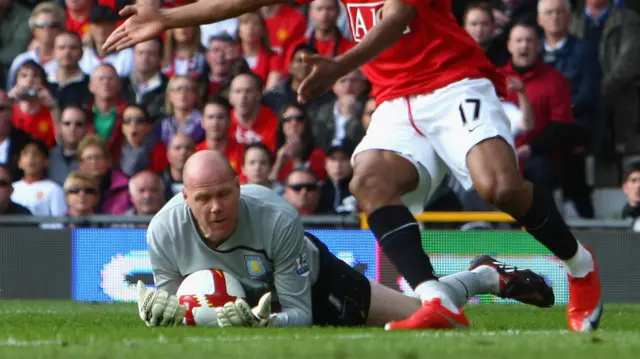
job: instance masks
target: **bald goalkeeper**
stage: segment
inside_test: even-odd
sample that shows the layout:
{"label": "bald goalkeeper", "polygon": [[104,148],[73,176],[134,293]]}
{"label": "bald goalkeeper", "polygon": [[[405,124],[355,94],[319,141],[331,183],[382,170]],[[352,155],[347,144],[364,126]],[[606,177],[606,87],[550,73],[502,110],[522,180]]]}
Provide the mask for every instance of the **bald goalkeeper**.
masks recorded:
{"label": "bald goalkeeper", "polygon": [[[148,326],[174,325],[183,323],[186,308],[179,304],[175,294],[184,277],[197,271],[213,268],[228,272],[240,281],[246,292],[246,301],[241,299],[216,309],[218,326],[272,326],[276,327],[321,325],[344,326],[381,326],[390,321],[406,318],[420,307],[421,302],[368,279],[332,254],[322,242],[304,230],[298,212],[280,196],[265,187],[253,185],[240,186],[235,172],[224,157],[214,151],[200,151],[191,156],[185,165],[183,175],[184,189],[164,206],[152,220],[148,228],[147,237],[156,289],[148,288],[139,282],[139,314]],[[485,258],[473,271],[461,272],[441,278],[461,308],[473,295],[487,293],[516,299],[539,306],[551,306],[554,294],[541,277],[527,270],[504,270],[504,265]],[[275,314],[271,310],[271,300],[280,308]]]}

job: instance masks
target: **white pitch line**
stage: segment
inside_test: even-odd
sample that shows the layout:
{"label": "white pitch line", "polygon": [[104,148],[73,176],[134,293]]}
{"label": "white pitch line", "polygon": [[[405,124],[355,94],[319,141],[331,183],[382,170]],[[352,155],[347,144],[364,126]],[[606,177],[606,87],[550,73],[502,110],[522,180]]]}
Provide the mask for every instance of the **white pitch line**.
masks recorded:
{"label": "white pitch line", "polygon": [[[293,336],[283,335],[279,336],[267,335],[235,336],[207,337],[189,337],[183,339],[188,342],[201,343],[234,342],[261,340],[276,341],[283,340],[358,340],[380,338],[387,336],[398,337],[398,336],[419,338],[430,337],[434,338],[443,337],[484,337],[530,335],[563,335],[571,333],[567,330],[508,330],[504,331],[481,331],[477,332],[455,331],[425,331],[405,332],[385,333],[387,332],[352,334],[334,334],[307,336],[298,334]],[[4,341],[0,341],[0,347],[30,347],[54,345],[61,345],[65,342],[60,338],[53,340],[20,340],[11,337]],[[133,345],[156,344],[172,344],[171,338],[161,335],[156,339],[123,339],[123,344],[129,346]],[[87,340],[73,341],[74,345],[80,345],[113,344],[113,342],[97,340],[93,337]]]}

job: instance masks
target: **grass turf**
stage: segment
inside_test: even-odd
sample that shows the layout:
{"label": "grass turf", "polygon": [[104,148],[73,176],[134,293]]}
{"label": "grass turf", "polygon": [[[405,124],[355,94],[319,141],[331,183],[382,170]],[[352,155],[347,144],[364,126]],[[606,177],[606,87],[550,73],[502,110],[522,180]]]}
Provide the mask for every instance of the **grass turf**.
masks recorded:
{"label": "grass turf", "polygon": [[240,328],[226,329],[181,327],[169,328],[148,328],[138,319],[135,305],[122,303],[106,304],[79,303],[62,301],[0,301],[0,358],[176,358],[180,359],[201,358],[320,358],[324,359],[369,358],[480,358],[539,359],[640,358],[640,305],[606,305],[600,331],[583,335],[566,331],[565,307],[559,306],[549,309],[537,309],[522,305],[508,305],[490,304],[468,305],[466,311],[473,328],[467,331],[438,331],[385,332],[381,329],[337,328],[271,329],[252,329]]}

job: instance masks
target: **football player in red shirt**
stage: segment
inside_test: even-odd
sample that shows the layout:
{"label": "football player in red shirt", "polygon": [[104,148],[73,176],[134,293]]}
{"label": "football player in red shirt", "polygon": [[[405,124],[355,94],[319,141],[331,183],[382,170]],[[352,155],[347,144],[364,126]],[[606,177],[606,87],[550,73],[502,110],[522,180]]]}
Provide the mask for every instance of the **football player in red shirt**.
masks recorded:
{"label": "football player in red shirt", "polygon": [[[602,311],[599,274],[593,255],[575,239],[555,207],[550,193],[523,180],[517,166],[508,120],[501,106],[498,94],[505,94],[505,82],[474,41],[456,22],[451,12],[451,0],[343,0],[346,6],[354,39],[359,44],[334,60],[313,55],[308,60],[315,68],[298,91],[300,100],[304,101],[328,89],[337,79],[360,66],[372,84],[378,106],[365,137],[354,153],[354,176],[350,186],[360,206],[368,215],[368,222],[385,253],[421,297],[424,305],[409,318],[387,324],[387,329],[456,328],[469,326],[461,307],[464,303],[453,303],[452,287],[438,281],[428,257],[424,254],[418,225],[405,204],[414,212],[422,211],[424,203],[439,184],[449,168],[466,188],[474,187],[483,198],[514,217],[538,240],[560,259],[569,274],[570,298],[568,308],[569,326],[572,331],[590,331],[598,327]],[[166,29],[220,21],[283,0],[208,0],[171,10],[160,10],[147,6],[128,6],[120,14],[129,17],[121,27],[114,31],[104,46],[107,50],[119,50],[149,39]],[[490,261],[481,264],[496,269],[496,275],[508,283],[514,276],[503,267]],[[532,288],[517,287],[520,295]]]}

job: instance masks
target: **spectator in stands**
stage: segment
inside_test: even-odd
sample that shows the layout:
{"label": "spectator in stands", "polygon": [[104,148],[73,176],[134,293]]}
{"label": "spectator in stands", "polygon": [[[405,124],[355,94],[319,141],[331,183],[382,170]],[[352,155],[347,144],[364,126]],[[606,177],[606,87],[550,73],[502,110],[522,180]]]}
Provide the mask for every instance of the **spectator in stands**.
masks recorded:
{"label": "spectator in stands", "polygon": [[54,58],[57,63],[57,68],[49,74],[47,78],[51,92],[56,99],[59,107],[62,108],[70,105],[87,106],[93,101],[89,88],[89,76],[85,74],[79,66],[79,62],[82,56],[82,44],[81,39],[76,33],[65,30],[56,36],[54,44]]}
{"label": "spectator in stands", "polygon": [[241,175],[242,167],[242,158],[244,150],[244,146],[238,143],[233,136],[229,136],[229,129],[231,121],[230,114],[230,104],[223,98],[216,98],[211,100],[204,106],[203,111],[202,125],[205,132],[205,139],[196,146],[196,151],[205,150],[214,150],[223,153],[234,170]]}
{"label": "spectator in stands", "polygon": [[494,34],[496,30],[496,26],[494,16],[490,7],[484,2],[479,2],[469,5],[464,13],[463,20],[463,27],[471,36],[483,49],[488,59],[495,65],[500,67],[506,64],[510,56],[504,41],[496,41]]}
{"label": "spectator in stands", "polygon": [[368,128],[371,121],[371,118],[376,108],[376,103],[375,98],[371,97],[365,101],[365,102],[360,121],[365,133]]}
{"label": "spectator in stands", "polygon": [[57,117],[58,109],[56,101],[47,87],[46,80],[46,75],[44,69],[33,60],[29,60],[20,65],[17,71],[16,82],[12,89],[7,95],[16,103],[13,107],[13,124],[36,138],[43,140],[47,146],[53,147],[56,141],[55,136],[54,118]]}
{"label": "spectator in stands", "polygon": [[495,33],[498,37],[497,41],[505,42],[508,38],[511,30],[515,23],[523,19],[529,20],[525,17],[536,14],[536,1],[508,0],[489,0],[488,3],[492,10],[492,12],[496,25]]}
{"label": "spectator in stands", "polygon": [[580,216],[586,218],[593,218],[594,212],[589,186],[586,182],[586,157],[598,116],[600,97],[601,71],[595,48],[590,48],[585,42],[568,33],[571,17],[571,8],[568,0],[540,0],[538,4],[538,24],[544,29],[543,52],[543,58],[545,63],[554,67],[562,73],[571,85],[573,112],[575,127],[576,144],[570,148],[565,156],[561,170],[562,174],[562,187],[565,200],[571,200]]}
{"label": "spectator in stands", "polygon": [[90,12],[90,26],[89,31],[83,39],[85,46],[83,50],[83,56],[80,62],[80,66],[85,73],[91,74],[102,64],[111,64],[116,70],[119,77],[128,77],[132,72],[134,63],[133,58],[133,49],[129,48],[118,52],[106,53],[103,51],[102,46],[110,34],[115,30],[117,22],[119,18],[115,10],[111,7],[100,5],[94,5]]}
{"label": "spectator in stands", "polygon": [[218,95],[226,97],[226,91],[232,79],[233,61],[233,49],[238,46],[234,39],[229,35],[224,34],[212,37],[209,43],[205,57],[207,63],[207,67],[204,80],[207,84],[204,97],[206,99]]}
{"label": "spectator in stands", "polygon": [[88,32],[89,27],[90,13],[91,9],[94,4],[94,0],[64,0],[65,8],[66,22],[65,26],[67,30],[76,33],[80,39]]}
{"label": "spectator in stands", "polygon": [[200,41],[203,48],[208,48],[212,37],[223,36],[234,36],[237,34],[238,24],[239,23],[237,17],[229,19],[210,24],[202,25],[199,27],[200,33]]}
{"label": "spectator in stands", "polygon": [[[7,78],[7,91],[11,89],[15,83],[15,78],[18,68],[25,62],[29,60],[33,60],[44,68],[48,74],[55,69],[56,64],[53,60],[54,46],[54,40],[58,33],[63,29],[64,23],[64,12],[58,5],[48,2],[44,2],[35,7],[31,13],[28,23],[33,36],[33,40],[29,46],[29,50],[20,54],[13,59]],[[15,31],[18,29],[12,29],[9,31]]]}
{"label": "spectator in stands", "polygon": [[[86,173],[75,171],[71,171],[65,181],[63,187],[65,195],[66,203],[68,209],[66,215],[74,217],[86,217],[94,215],[99,204],[100,200],[100,189],[94,177]],[[72,224],[67,227],[94,227],[96,226],[82,225],[77,226]]]}
{"label": "spectator in stands", "polygon": [[162,73],[169,78],[175,75],[186,76],[190,76],[195,79],[199,78],[205,73],[206,63],[205,56],[200,47],[200,28],[196,26],[169,30],[165,32],[165,41],[162,65],[163,63]]}
{"label": "spectator in stands", "polygon": [[633,161],[626,166],[623,177],[622,189],[628,199],[624,206],[621,213],[622,218],[628,218],[637,219],[640,215],[640,161]]}
{"label": "spectator in stands", "polygon": [[76,154],[79,142],[88,134],[88,116],[86,110],[80,107],[74,106],[68,106],[61,111],[59,127],[60,137],[59,135],[60,142],[53,148],[49,152],[49,178],[58,184],[63,185],[69,173],[79,169],[79,162]]}
{"label": "spectator in stands", "polygon": [[19,204],[18,204],[11,199],[14,190],[12,184],[12,176],[10,172],[9,168],[2,164],[0,164],[0,215],[32,215],[28,208]]}
{"label": "spectator in stands", "polygon": [[[574,13],[571,25],[571,33],[581,38],[591,47],[597,49],[602,71],[602,79],[601,92],[603,103],[603,111],[616,145],[624,147],[624,151],[630,153],[640,153],[640,112],[638,106],[640,95],[635,85],[640,72],[640,16],[632,10],[619,7],[607,0],[587,0],[584,10]],[[605,129],[599,129],[602,133]]]}
{"label": "spectator in stands", "polygon": [[307,20],[304,15],[295,9],[285,4],[278,3],[273,5],[263,6],[260,10],[262,15],[265,20],[269,34],[269,38],[273,51],[281,55],[286,54],[289,48],[294,42],[303,38],[307,27]]}
{"label": "spectator in stands", "polygon": [[167,91],[168,79],[161,72],[161,59],[163,48],[161,39],[158,38],[135,45],[134,50],[134,67],[131,75],[122,80],[123,97],[126,102],[132,104],[136,104],[145,108],[153,121],[160,120],[164,114],[164,108],[166,100],[165,95]]}
{"label": "spectator in stands", "polygon": [[46,144],[40,140],[36,139],[32,139],[28,141],[20,152],[19,165],[24,174],[23,178],[13,184],[13,192],[11,200],[29,209],[34,216],[63,216],[66,211],[66,205],[64,197],[64,193],[61,186],[47,177],[47,171],[49,150]]}
{"label": "spectator in stands", "polygon": [[157,174],[161,172],[168,166],[167,155],[167,149],[163,142],[157,139],[155,135],[152,131],[153,127],[153,122],[145,108],[137,105],[130,105],[123,111],[123,124],[122,128],[124,139],[118,159],[120,171],[128,177],[132,177],[142,171],[147,170]]}
{"label": "spectator in stands", "polygon": [[[297,89],[300,84],[311,71],[311,66],[304,62],[303,57],[318,53],[316,50],[306,43],[301,42],[292,46],[284,58],[283,67],[288,69],[289,76],[268,92],[264,96],[263,102],[271,108],[275,113],[280,113],[285,105],[297,101]],[[335,96],[332,91],[328,91],[308,102],[307,107],[312,113],[317,107],[335,100]]]}
{"label": "spectator in stands", "polygon": [[126,215],[153,216],[161,209],[165,202],[164,193],[164,185],[160,177],[156,174],[150,171],[141,171],[129,180],[129,189],[133,205],[131,209],[125,213]]}
{"label": "spectator in stands", "polygon": [[116,70],[112,65],[104,63],[98,66],[90,76],[89,89],[93,96],[94,100],[90,113],[90,131],[99,135],[106,143],[106,147],[111,157],[116,157],[123,141],[122,126],[122,114],[127,104],[121,100],[121,83]]}
{"label": "spectator in stands", "polygon": [[167,156],[169,164],[167,168],[162,174],[162,178],[164,183],[165,193],[165,197],[167,201],[180,192],[184,186],[182,180],[182,171],[187,160],[195,151],[195,145],[192,137],[180,132],[173,137],[168,146]]}
{"label": "spectator in stands", "polygon": [[269,178],[273,181],[285,181],[290,172],[295,168],[305,168],[313,172],[316,178],[320,180],[326,179],[326,172],[324,167],[326,154],[322,148],[315,146],[315,142],[311,122],[305,111],[304,107],[298,104],[293,103],[285,107],[280,119],[277,131],[277,149],[275,162],[271,170]]}
{"label": "spectator in stands", "polygon": [[245,148],[242,166],[242,172],[243,174],[242,183],[260,185],[271,189],[279,193],[282,193],[283,189],[279,182],[270,180],[269,175],[273,165],[273,154],[263,143],[256,143],[246,146]]}
{"label": "spectator in stands", "polygon": [[[568,82],[561,73],[554,68],[544,64],[540,58],[540,46],[535,26],[528,23],[518,23],[511,29],[508,46],[512,57],[508,64],[500,69],[507,79],[514,77],[524,82],[525,91],[532,105],[535,115],[535,122],[532,130],[519,136],[516,141],[518,159],[524,162],[522,166],[525,178],[551,191],[556,177],[557,152],[570,142],[573,120],[571,108],[571,90]],[[509,91],[506,100],[519,105],[519,99],[516,91]]]}
{"label": "spectator in stands", "polygon": [[316,214],[319,202],[320,194],[318,179],[313,172],[304,168],[299,169],[295,169],[288,174],[285,183],[285,188],[283,197],[297,210],[300,215],[311,215]]}
{"label": "spectator in stands", "polygon": [[279,55],[272,51],[269,42],[269,35],[266,28],[266,24],[259,12],[251,12],[243,14],[239,18],[238,39],[242,55],[252,71],[259,77],[264,85],[264,89],[268,90],[277,85],[281,78],[282,59]]}
{"label": "spectator in stands", "polygon": [[22,172],[18,167],[18,159],[20,151],[24,145],[31,137],[29,134],[13,126],[12,122],[13,116],[13,107],[10,99],[4,90],[0,89],[0,164],[4,166],[10,173],[12,182],[19,180],[22,176]]}
{"label": "spectator in stands", "polygon": [[29,27],[30,10],[15,0],[0,0],[0,87],[4,87],[7,82],[8,76],[8,71],[15,58],[27,48],[31,39],[31,33]]}
{"label": "spectator in stands", "polygon": [[347,141],[354,144],[358,144],[364,136],[365,131],[360,120],[362,109],[362,105],[358,100],[362,95],[366,86],[366,80],[359,69],[340,78],[333,86],[333,91],[337,98],[333,101],[318,107],[311,113],[314,137],[316,145],[321,148],[329,148],[333,142],[338,142]]}
{"label": "spectator in stands", "polygon": [[156,124],[156,136],[167,145],[173,136],[178,132],[182,132],[191,136],[196,143],[203,141],[205,134],[202,125],[202,115],[197,106],[199,98],[195,82],[191,77],[185,76],[175,76],[170,79],[168,84],[165,105],[165,109],[166,117]]}
{"label": "spectator in stands", "polygon": [[328,175],[327,179],[322,185],[320,189],[320,197],[318,209],[318,213],[327,213],[331,214],[342,213],[344,210],[343,200],[351,195],[349,188],[352,172],[350,161],[353,149],[347,144],[338,142],[328,149],[325,161],[325,168]]}
{"label": "spectator in stands", "polygon": [[233,107],[231,114],[232,121],[229,132],[235,139],[238,143],[246,145],[257,142],[262,142],[269,148],[275,150],[276,144],[276,131],[278,124],[278,119],[274,112],[267,106],[261,104],[262,91],[260,78],[256,75],[252,73],[244,73],[236,76],[232,81],[229,96],[229,100]]}
{"label": "spectator in stands", "polygon": [[343,36],[337,26],[337,21],[340,10],[339,0],[315,0],[309,4],[309,19],[313,29],[306,37],[306,40],[311,47],[315,48],[320,55],[327,57],[335,57],[342,54],[352,47],[354,43]]}
{"label": "spectator in stands", "polygon": [[128,178],[120,172],[112,168],[111,159],[104,140],[100,136],[93,134],[89,134],[83,138],[78,146],[77,154],[79,161],[79,168],[81,172],[94,176],[100,189],[100,201],[98,207],[97,213],[118,215],[124,213],[131,208],[131,204],[128,189]]}

